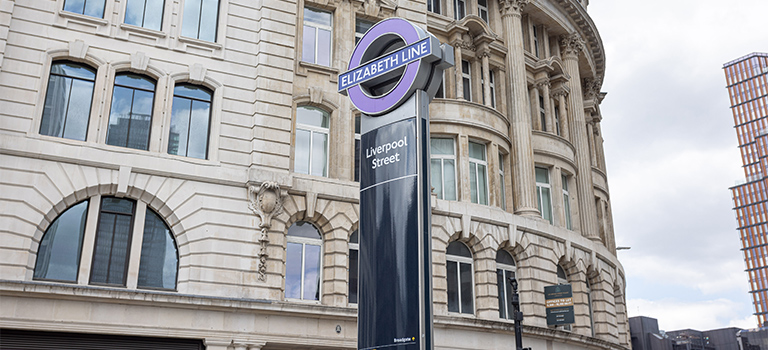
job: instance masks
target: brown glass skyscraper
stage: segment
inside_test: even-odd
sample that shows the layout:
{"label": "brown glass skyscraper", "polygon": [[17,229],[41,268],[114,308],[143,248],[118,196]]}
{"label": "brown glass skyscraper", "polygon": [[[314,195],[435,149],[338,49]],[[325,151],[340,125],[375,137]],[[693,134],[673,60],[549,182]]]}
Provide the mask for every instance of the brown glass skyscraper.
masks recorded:
{"label": "brown glass skyscraper", "polygon": [[724,69],[746,181],[731,188],[746,265],[758,326],[768,326],[768,168],[768,53],[753,53],[725,64]]}

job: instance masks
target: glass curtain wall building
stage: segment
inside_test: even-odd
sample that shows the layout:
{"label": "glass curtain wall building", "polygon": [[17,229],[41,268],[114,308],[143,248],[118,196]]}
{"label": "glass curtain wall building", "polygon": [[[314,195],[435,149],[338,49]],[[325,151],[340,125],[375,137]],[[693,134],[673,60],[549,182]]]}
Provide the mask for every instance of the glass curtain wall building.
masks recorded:
{"label": "glass curtain wall building", "polygon": [[768,326],[768,265],[766,258],[768,251],[766,244],[768,237],[768,53],[754,53],[724,64],[727,87],[745,176],[745,181],[731,189],[749,283],[759,327]]}

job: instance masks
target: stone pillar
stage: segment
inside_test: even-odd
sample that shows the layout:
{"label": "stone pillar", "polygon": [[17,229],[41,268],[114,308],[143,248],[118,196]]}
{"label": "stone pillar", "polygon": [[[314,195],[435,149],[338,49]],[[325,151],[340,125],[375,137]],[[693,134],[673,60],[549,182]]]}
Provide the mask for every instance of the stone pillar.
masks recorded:
{"label": "stone pillar", "polygon": [[539,99],[540,95],[538,87],[535,84],[529,91],[530,97],[531,115],[532,129],[535,130],[544,131],[545,127],[541,122],[540,110],[540,106]]}
{"label": "stone pillar", "polygon": [[535,193],[535,174],[531,135],[531,127],[528,102],[526,74],[522,25],[522,8],[528,4],[530,0],[500,0],[499,4],[503,25],[504,39],[508,46],[509,50],[506,57],[506,68],[511,89],[510,98],[508,105],[511,124],[510,131],[512,158],[513,193],[514,213],[519,215],[530,216],[540,216]]}
{"label": "stone pillar", "polygon": [[568,111],[566,103],[566,93],[563,91],[558,91],[555,95],[558,99],[560,120],[561,126],[561,136],[566,139],[570,140],[569,122]]}
{"label": "stone pillar", "polygon": [[589,148],[586,122],[584,111],[583,98],[578,60],[579,53],[584,49],[584,43],[577,33],[569,34],[562,36],[560,41],[564,64],[566,73],[571,77],[567,84],[570,91],[570,96],[568,108],[572,115],[573,133],[571,140],[576,150],[576,157],[578,174],[576,179],[580,221],[581,234],[593,240],[600,240],[597,223]]}
{"label": "stone pillar", "polygon": [[556,133],[556,130],[553,119],[554,121],[551,108],[550,91],[551,83],[547,80],[538,84],[544,99],[544,104],[546,124],[546,130],[543,127],[542,131],[547,131],[547,132]]}
{"label": "stone pillar", "polygon": [[460,40],[456,40],[452,42],[455,51],[454,55],[455,59],[454,70],[456,82],[455,86],[457,90],[456,93],[456,99],[464,99],[463,88],[462,65],[462,51],[461,47],[463,44]]}
{"label": "stone pillar", "polygon": [[604,145],[604,140],[602,137],[601,127],[600,123],[601,117],[598,115],[595,121],[595,146],[597,153],[598,163],[598,167],[604,171],[606,171],[605,157],[603,143]]}
{"label": "stone pillar", "polygon": [[490,50],[484,50],[480,53],[482,66],[483,84],[483,91],[484,105],[490,108],[493,108],[491,101],[492,99],[490,85],[490,81],[489,60]]}

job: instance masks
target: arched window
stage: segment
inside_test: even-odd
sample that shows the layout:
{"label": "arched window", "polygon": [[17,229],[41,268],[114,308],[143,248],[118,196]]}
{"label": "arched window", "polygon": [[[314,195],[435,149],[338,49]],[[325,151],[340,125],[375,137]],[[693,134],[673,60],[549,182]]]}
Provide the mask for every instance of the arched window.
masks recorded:
{"label": "arched window", "polygon": [[589,316],[591,334],[594,338],[595,334],[594,323],[592,299],[592,291],[591,284],[589,280],[589,278],[587,278],[585,282],[586,289],[585,291],[587,295],[587,300]]}
{"label": "arched window", "polygon": [[309,222],[299,221],[291,226],[287,232],[286,274],[285,289],[285,297],[289,299],[312,300],[319,300],[320,285],[321,251],[322,238],[318,229]]}
{"label": "arched window", "polygon": [[148,150],[149,145],[155,89],[155,81],[147,77],[131,73],[118,73],[115,78],[106,144],[143,150]]}
{"label": "arched window", "polygon": [[174,89],[171,122],[167,153],[202,159],[208,159],[208,145],[211,115],[212,92],[204,87],[190,84],[178,84]]}
{"label": "arched window", "polygon": [[296,117],[296,128],[294,162],[294,172],[320,176],[327,176],[328,160],[328,150],[330,117],[329,113],[319,108],[302,106],[297,108]]}
{"label": "arched window", "polygon": [[[110,197],[103,197],[100,202],[88,200],[79,203],[69,208],[56,219],[46,231],[41,241],[34,272],[34,278],[38,280],[51,280],[77,283],[83,241],[93,241],[91,265],[84,269],[90,271],[89,284],[123,287],[129,284],[142,288],[175,290],[178,268],[178,252],[172,232],[159,215],[148,207],[143,217],[135,215],[137,203],[130,199]],[[139,254],[138,278],[134,275],[129,283],[128,271],[132,254]],[[143,226],[143,235],[133,238],[133,228],[136,224]],[[89,218],[88,209],[90,203],[101,206]],[[88,220],[96,220],[95,229],[86,229]],[[130,247],[140,244],[141,250],[131,251]]]}
{"label": "arched window", "polygon": [[514,306],[512,304],[513,291],[510,280],[515,277],[516,266],[513,258],[507,251],[499,250],[496,257],[497,269],[497,281],[499,305],[499,317],[505,319],[513,319]]}
{"label": "arched window", "polygon": [[94,69],[86,65],[65,61],[52,63],[39,134],[85,141],[88,127],[96,74]]}
{"label": "arched window", "polygon": [[560,284],[568,284],[568,278],[566,273],[564,269],[559,265],[557,265],[557,283]]}
{"label": "arched window", "polygon": [[71,282],[76,282],[78,274],[83,239],[84,235],[88,204],[87,200],[71,207],[56,218],[46,231],[40,243],[34,274],[34,279],[53,280]]}
{"label": "arched window", "polygon": [[348,293],[349,303],[354,304],[358,304],[358,267],[359,237],[358,230],[355,230],[350,237],[349,242],[349,276]]}
{"label": "arched window", "polygon": [[448,311],[450,312],[474,314],[473,282],[473,263],[472,254],[465,244],[455,241],[449,244],[446,251],[447,271]]}

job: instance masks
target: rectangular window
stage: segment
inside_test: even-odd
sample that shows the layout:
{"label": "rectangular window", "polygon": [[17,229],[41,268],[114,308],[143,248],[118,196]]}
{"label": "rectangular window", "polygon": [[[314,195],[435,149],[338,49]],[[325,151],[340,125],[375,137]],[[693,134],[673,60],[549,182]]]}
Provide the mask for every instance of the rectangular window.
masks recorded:
{"label": "rectangular window", "polygon": [[90,114],[96,72],[89,67],[69,62],[57,62],[52,65],[48,85],[40,129],[40,134],[84,141],[86,137]]}
{"label": "rectangular window", "polygon": [[471,78],[470,64],[467,60],[462,60],[461,63],[462,75],[463,89],[464,99],[468,101],[472,101]]}
{"label": "rectangular window", "polygon": [[549,169],[537,167],[535,169],[536,181],[538,208],[541,212],[542,218],[552,223],[551,191],[548,170]]}
{"label": "rectangular window", "polygon": [[349,304],[358,304],[358,280],[359,272],[358,274],[359,262],[359,235],[357,230],[355,230],[350,237],[349,242],[349,267],[348,300]]}
{"label": "rectangular window", "polygon": [[554,110],[555,125],[556,133],[558,136],[562,136],[560,118],[559,107],[555,107]]}
{"label": "rectangular window", "polygon": [[305,7],[304,10],[303,36],[302,51],[302,61],[330,67],[332,40],[332,13]]}
{"label": "rectangular window", "polygon": [[109,120],[106,144],[142,150],[148,150],[151,127],[155,84],[153,80],[142,76],[130,73],[121,73],[116,76],[113,91],[112,103]]}
{"label": "rectangular window", "polygon": [[135,206],[132,200],[118,198],[106,197],[102,199],[95,241],[90,282],[94,284],[101,284],[125,286],[126,280]]}
{"label": "rectangular window", "polygon": [[207,160],[208,142],[210,125],[212,93],[203,87],[190,84],[179,84],[174,89],[171,122],[168,145],[168,153]]}
{"label": "rectangular window", "polygon": [[539,41],[538,28],[535,26],[533,26],[532,29],[534,48],[534,54],[537,58],[540,57],[539,48]]}
{"label": "rectangular window", "polygon": [[499,152],[499,173],[500,195],[500,204],[501,208],[506,210],[506,204],[505,175],[504,156]]}
{"label": "rectangular window", "polygon": [[427,0],[428,11],[438,14],[442,13],[441,12],[441,0]]}
{"label": "rectangular window", "polygon": [[64,5],[64,11],[66,11],[81,14],[88,16],[100,18],[104,17],[105,4],[105,0],[65,0]]}
{"label": "rectangular window", "polygon": [[478,0],[478,13],[481,18],[487,23],[488,23],[488,9],[487,0]]}
{"label": "rectangular window", "polygon": [[126,4],[125,23],[154,30],[160,31],[162,26],[162,19],[164,11],[164,0],[128,0]]}
{"label": "rectangular window", "polygon": [[359,19],[356,19],[355,46],[363,36],[375,23],[372,22]]}
{"label": "rectangular window", "polygon": [[563,193],[564,209],[565,221],[567,229],[572,229],[572,223],[570,207],[570,197],[568,189],[568,177],[563,174],[561,179],[562,183]]}
{"label": "rectangular window", "polygon": [[469,142],[469,159],[470,181],[470,191],[471,201],[475,203],[487,205],[488,201],[487,171],[486,150],[486,145],[474,142]]}
{"label": "rectangular window", "polygon": [[454,0],[454,8],[455,20],[459,20],[463,19],[466,15],[466,4],[465,0]]}
{"label": "rectangular window", "polygon": [[441,83],[436,92],[435,97],[436,98],[445,98],[444,85],[445,87],[445,77],[444,72],[442,72],[441,79]]}
{"label": "rectangular window", "polygon": [[496,106],[496,101],[495,94],[496,96],[495,87],[495,75],[493,70],[489,70],[489,75],[490,95],[490,99],[491,105],[494,109]]}
{"label": "rectangular window", "polygon": [[207,41],[215,42],[217,37],[217,32],[219,4],[219,0],[184,0],[184,10],[181,36]]}
{"label": "rectangular window", "polygon": [[541,125],[541,131],[546,131],[547,129],[545,106],[545,102],[544,97],[540,95],[539,98],[539,106]]}
{"label": "rectangular window", "polygon": [[298,107],[297,112],[294,157],[294,172],[320,176],[327,176],[327,173],[329,125],[330,117],[328,113],[320,109],[313,107]]}
{"label": "rectangular window", "polygon": [[454,140],[450,138],[430,138],[431,160],[431,185],[434,189],[434,191],[439,199],[456,200],[456,188],[455,151]]}

